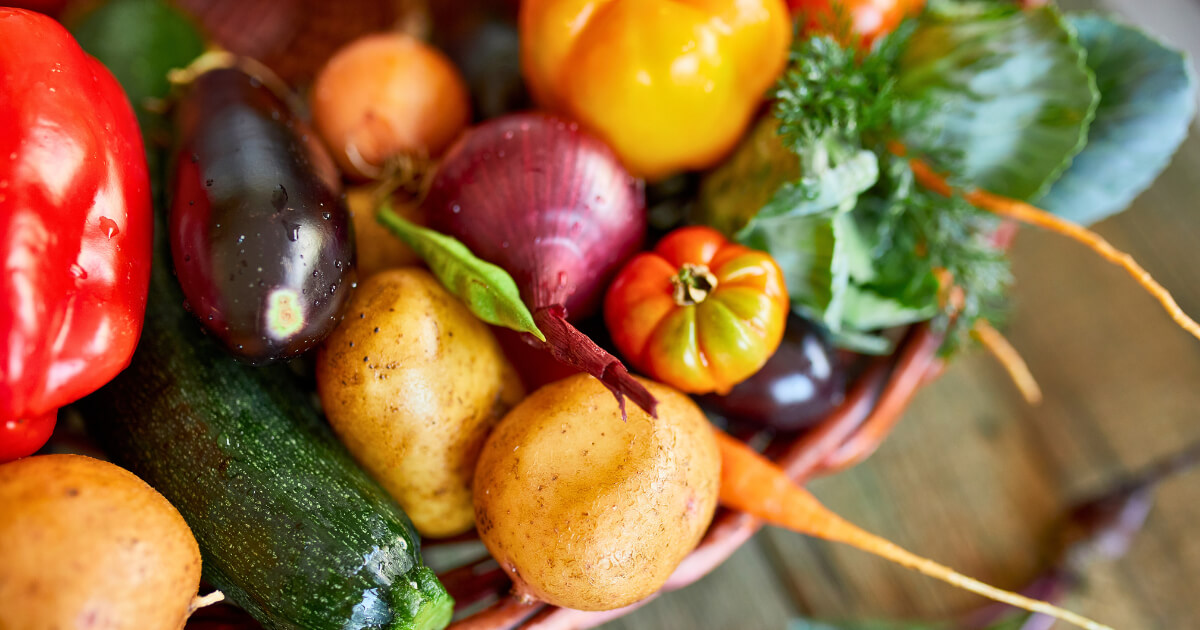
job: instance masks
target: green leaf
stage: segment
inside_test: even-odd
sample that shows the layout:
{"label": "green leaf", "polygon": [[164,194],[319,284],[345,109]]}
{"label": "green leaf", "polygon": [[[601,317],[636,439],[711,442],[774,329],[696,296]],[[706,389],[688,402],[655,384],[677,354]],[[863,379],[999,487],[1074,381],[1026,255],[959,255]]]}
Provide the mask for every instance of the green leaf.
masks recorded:
{"label": "green leaf", "polygon": [[460,241],[435,231],[415,225],[396,214],[388,204],[384,204],[376,219],[421,256],[442,284],[452,293],[461,299],[475,315],[485,322],[532,334],[544,342],[546,338],[538,329],[530,312],[519,296],[519,291],[512,277],[503,269],[478,258]]}
{"label": "green leaf", "polygon": [[874,288],[851,285],[844,298],[843,317],[846,322],[852,323],[853,329],[862,331],[883,329],[928,320],[939,312],[936,296],[938,286],[935,275],[926,275],[922,278],[924,287],[928,290],[929,299],[917,299],[909,303],[895,297],[877,292]]}
{"label": "green leaf", "polygon": [[1196,108],[1196,82],[1186,55],[1169,47],[1138,29],[1097,14],[1082,14],[1067,17],[1077,31],[1080,43],[1087,49],[1087,63],[1095,75],[1101,98],[1087,146],[1041,202],[1047,210],[1081,224],[1093,223],[1122,210],[1165,169],[1172,155],[1185,138]]}
{"label": "green leaf", "polygon": [[[732,236],[748,231],[754,221],[820,213],[844,205],[872,186],[878,180],[878,160],[871,151],[852,149],[837,137],[831,136],[807,149],[802,157],[785,147],[779,132],[779,120],[768,115],[759,122],[730,158],[702,180],[694,219]],[[808,166],[802,174],[801,160]]]}
{"label": "green leaf", "polygon": [[[878,160],[872,151],[860,150],[845,158],[834,168],[819,168],[814,175],[806,176],[797,181],[785,183],[777,189],[776,193],[759,211],[754,220],[762,220],[817,213],[844,205],[848,200],[852,200],[875,184],[879,177]],[[822,150],[816,160],[829,160],[828,154]]]}
{"label": "green leaf", "polygon": [[849,281],[849,269],[844,243],[837,238],[835,223],[837,216],[846,214],[829,211],[824,213],[793,216],[782,219],[754,221],[738,234],[738,241],[747,246],[769,253],[783,270],[792,306],[812,319],[825,322],[833,328],[840,324],[840,302]]}
{"label": "green leaf", "polygon": [[1059,12],[1050,6],[1033,9],[967,3],[951,11],[926,11],[900,59],[896,93],[901,99],[895,110],[896,126],[909,149],[930,159],[941,170],[953,172],[964,183],[1017,199],[1032,199],[1043,193],[1082,148],[1099,98],[1093,78],[1085,63],[1085,53]]}

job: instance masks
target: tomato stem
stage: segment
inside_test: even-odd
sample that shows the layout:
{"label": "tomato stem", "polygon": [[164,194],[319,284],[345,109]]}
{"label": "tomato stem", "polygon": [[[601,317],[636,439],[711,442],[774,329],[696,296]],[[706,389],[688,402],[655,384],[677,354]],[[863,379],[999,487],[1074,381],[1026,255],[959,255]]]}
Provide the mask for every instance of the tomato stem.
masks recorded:
{"label": "tomato stem", "polygon": [[674,302],[680,306],[692,306],[702,303],[718,285],[718,280],[706,265],[698,265],[690,263],[684,263],[677,274],[672,278]]}

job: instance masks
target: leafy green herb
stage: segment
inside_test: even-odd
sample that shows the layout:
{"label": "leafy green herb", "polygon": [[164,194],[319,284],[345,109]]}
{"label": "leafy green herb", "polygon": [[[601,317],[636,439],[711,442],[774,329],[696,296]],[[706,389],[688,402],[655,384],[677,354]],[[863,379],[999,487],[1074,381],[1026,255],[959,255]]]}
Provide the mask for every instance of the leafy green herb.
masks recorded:
{"label": "leafy green herb", "polygon": [[[913,23],[907,21],[900,29],[883,39],[871,53],[860,59],[862,53],[854,47],[845,47],[830,37],[814,37],[800,42],[791,53],[791,65],[781,78],[775,90],[774,116],[779,122],[778,134],[784,139],[784,145],[801,157],[806,171],[821,164],[812,164],[817,147],[836,158],[834,147],[840,144],[846,147],[863,146],[865,137],[881,134],[891,127],[895,96],[895,64],[913,30]],[[837,159],[832,159],[829,164],[836,165]]]}
{"label": "leafy green herb", "polygon": [[1088,145],[1040,203],[1045,209],[1078,223],[1092,223],[1122,210],[1164,170],[1172,155],[1185,138],[1196,109],[1196,82],[1186,55],[1168,47],[1142,31],[1097,14],[1072,15],[1067,20],[1077,30],[1079,41],[1087,50],[1087,64],[1095,74],[1102,98],[1089,134]]}
{"label": "leafy green herb", "polygon": [[[827,38],[810,38],[795,45],[792,65],[779,82],[772,114],[726,164],[710,175],[701,186],[700,218],[734,235],[743,244],[770,252],[785,271],[794,310],[826,326],[840,346],[863,352],[888,352],[889,344],[876,330],[932,319],[949,329],[945,350],[954,349],[978,319],[1001,320],[1010,275],[1007,258],[991,237],[999,221],[960,198],[947,198],[917,186],[906,161],[891,153],[891,143],[925,134],[930,120],[944,115],[949,97],[937,90],[906,93],[900,86],[913,78],[899,69],[929,22],[909,23],[881,41],[867,54]],[[972,149],[970,144],[923,148],[922,155],[949,170],[954,181],[973,164],[964,157]],[[1025,53],[1002,43],[1022,43],[1027,31],[1011,26],[992,34],[984,53],[1001,66]],[[1008,7],[970,3],[959,6],[954,20],[984,22],[1004,20],[1022,23]],[[963,293],[961,304],[943,296],[938,277],[948,272]],[[958,80],[989,65],[984,62],[954,66]],[[1044,37],[1073,46],[1069,31],[1062,29]],[[1082,135],[1087,120],[1081,116],[1073,134]],[[940,14],[932,24],[941,26],[952,18]],[[1036,23],[1057,24],[1049,18],[1028,18]],[[1087,90],[1091,84],[1085,73],[1079,83]],[[755,185],[760,182],[770,185],[766,195]],[[966,90],[959,83],[947,89]]]}
{"label": "leafy green herb", "polygon": [[[796,42],[791,65],[777,85],[772,112],[726,162],[702,181],[696,217],[744,243],[771,253],[784,270],[794,310],[824,325],[841,346],[867,352],[888,351],[878,330],[930,319],[949,330],[945,350],[952,350],[981,319],[1000,320],[1011,279],[1007,257],[993,240],[1000,221],[958,197],[945,197],[917,184],[907,159],[896,154],[909,152],[933,167],[957,190],[981,189],[1018,200],[1042,196],[1067,172],[1048,198],[1052,209],[1086,221],[1121,208],[1160,171],[1184,135],[1194,109],[1194,83],[1182,56],[1134,30],[1091,15],[1067,21],[1053,5],[1024,10],[1004,1],[934,1],[918,20],[909,22],[865,52],[819,36]],[[1081,154],[1100,104],[1093,145]],[[1099,76],[1106,100],[1101,105],[1095,77]],[[954,281],[955,293],[941,286],[947,276]]]}
{"label": "leafy green herb", "polygon": [[519,296],[519,291],[512,277],[504,269],[478,258],[460,241],[435,231],[415,225],[396,214],[386,203],[378,213],[377,220],[421,256],[442,284],[452,293],[461,299],[472,312],[483,321],[521,332],[528,332],[545,342],[545,337],[538,329],[530,312]]}
{"label": "leafy green herb", "polygon": [[[1007,293],[1011,280],[1009,259],[992,238],[1000,222],[994,215],[976,209],[960,197],[946,197],[917,186],[907,160],[888,154],[879,184],[860,199],[856,211],[860,224],[874,246],[872,257],[879,275],[865,285],[874,292],[907,304],[939,304],[936,324],[948,327],[945,351],[953,350],[980,318],[999,324],[1003,320]],[[941,305],[936,275],[939,270],[946,270],[963,293],[963,303],[958,307],[950,300]],[[865,328],[876,324],[868,314],[861,314],[855,322]],[[929,317],[925,312],[915,311],[915,316]]]}

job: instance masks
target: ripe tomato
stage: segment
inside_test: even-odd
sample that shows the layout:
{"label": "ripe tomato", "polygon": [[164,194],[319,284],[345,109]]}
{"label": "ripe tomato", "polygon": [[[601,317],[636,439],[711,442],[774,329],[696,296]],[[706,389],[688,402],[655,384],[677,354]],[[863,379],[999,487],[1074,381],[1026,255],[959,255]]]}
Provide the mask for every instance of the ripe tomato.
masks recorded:
{"label": "ripe tomato", "polygon": [[782,270],[768,254],[726,241],[722,234],[708,227],[684,227],[665,236],[653,251],[640,254],[629,261],[610,287],[605,300],[605,320],[615,345],[630,363],[653,378],[690,393],[724,393],[759,370],[779,346],[790,307]]}
{"label": "ripe tomato", "polygon": [[924,6],[926,0],[787,0],[792,13],[804,16],[806,33],[827,32],[840,36],[848,26],[849,32],[861,36],[861,46],[868,47],[876,38],[891,33],[903,19],[919,12]]}

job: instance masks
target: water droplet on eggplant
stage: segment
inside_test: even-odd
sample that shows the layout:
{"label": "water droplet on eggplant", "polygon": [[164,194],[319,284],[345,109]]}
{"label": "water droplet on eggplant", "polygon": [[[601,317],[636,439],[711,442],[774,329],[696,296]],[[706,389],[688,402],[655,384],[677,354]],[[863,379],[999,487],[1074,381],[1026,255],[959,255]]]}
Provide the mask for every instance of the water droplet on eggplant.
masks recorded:
{"label": "water droplet on eggplant", "polygon": [[271,203],[276,210],[282,210],[287,206],[288,200],[288,194],[285,187],[281,184],[276,187],[272,192]]}

